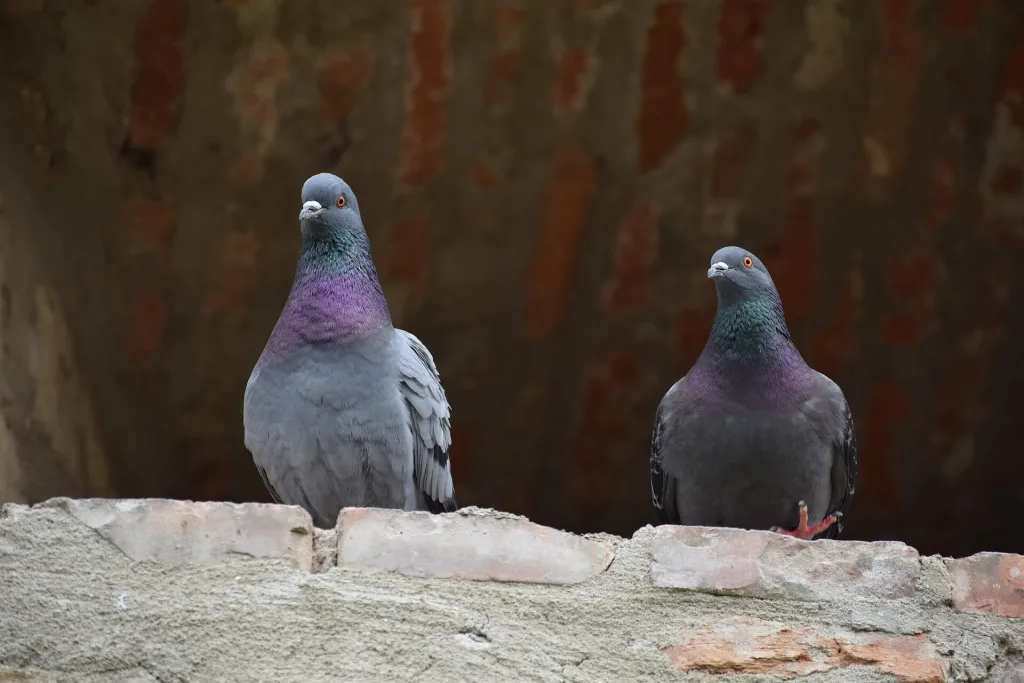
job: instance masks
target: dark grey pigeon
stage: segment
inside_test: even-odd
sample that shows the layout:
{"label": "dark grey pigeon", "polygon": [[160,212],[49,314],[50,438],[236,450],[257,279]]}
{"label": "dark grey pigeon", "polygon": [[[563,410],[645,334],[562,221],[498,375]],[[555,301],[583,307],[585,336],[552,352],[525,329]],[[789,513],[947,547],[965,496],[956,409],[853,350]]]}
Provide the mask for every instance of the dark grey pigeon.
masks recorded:
{"label": "dark grey pigeon", "polygon": [[318,527],[332,527],[342,507],[361,506],[437,512],[457,510],[448,452],[450,444],[450,409],[431,354],[413,334],[393,328],[389,310],[380,285],[354,192],[341,178],[325,173],[310,177],[302,187],[300,220],[302,244],[293,285],[281,314],[246,386],[243,409],[245,442],[271,495],[278,502],[305,507]]}
{"label": "dark grey pigeon", "polygon": [[661,523],[771,530],[800,538],[837,537],[841,530],[841,516],[852,499],[857,475],[856,440],[850,409],[840,388],[829,378],[809,367],[795,346],[786,325],[781,300],[768,271],[753,253],[732,245],[714,253],[708,275],[717,289],[718,309],[705,349],[688,373],[667,391],[656,413],[651,452],[651,480],[654,506]]}

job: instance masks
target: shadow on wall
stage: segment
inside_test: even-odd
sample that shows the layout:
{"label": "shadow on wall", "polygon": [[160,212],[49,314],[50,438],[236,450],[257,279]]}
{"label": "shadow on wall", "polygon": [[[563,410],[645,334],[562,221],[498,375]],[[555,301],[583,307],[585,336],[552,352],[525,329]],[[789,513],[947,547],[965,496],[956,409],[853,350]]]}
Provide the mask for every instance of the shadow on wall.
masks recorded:
{"label": "shadow on wall", "polygon": [[845,537],[904,540],[931,554],[1024,549],[1022,427],[1015,398],[1024,377],[1019,361],[1024,160],[1024,5],[976,0],[747,2],[581,0],[563,3],[352,2],[336,22],[326,0],[242,1],[163,0],[69,5],[47,0],[11,0],[0,5],[0,215],[3,231],[0,496],[23,501],[63,494],[268,500],[241,436],[241,392],[290,286],[298,244],[297,214],[300,182],[317,170],[337,171],[356,189],[395,321],[424,340],[437,360],[453,410],[453,461],[460,502],[504,508],[560,528],[628,534],[650,520],[648,445],[656,402],[701,351],[715,307],[706,260],[722,244],[739,243],[763,256],[781,291],[794,337],[810,363],[839,382],[851,403],[861,442],[861,477]]}

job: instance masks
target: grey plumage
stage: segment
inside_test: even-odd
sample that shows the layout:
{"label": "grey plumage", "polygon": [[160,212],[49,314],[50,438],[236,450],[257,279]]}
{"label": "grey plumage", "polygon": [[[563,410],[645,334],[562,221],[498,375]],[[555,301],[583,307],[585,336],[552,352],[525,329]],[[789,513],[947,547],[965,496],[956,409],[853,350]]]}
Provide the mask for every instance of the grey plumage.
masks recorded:
{"label": "grey plumage", "polygon": [[246,444],[271,495],[279,502],[303,506],[319,527],[332,527],[342,507],[365,506],[441,512],[457,509],[448,452],[451,442],[450,410],[432,355],[413,334],[394,328],[375,272],[354,195],[341,179],[326,173],[307,180],[302,197],[307,206],[331,207],[302,213],[303,246],[292,290],[266,348],[251,375],[245,391],[243,409]]}
{"label": "grey plumage", "polygon": [[[805,501],[810,526],[790,535],[836,537],[841,530],[841,517],[853,496],[857,474],[856,437],[850,409],[840,388],[829,378],[807,366],[790,338],[778,294],[765,267],[752,253],[730,246],[715,253],[708,276],[714,279],[719,298],[718,310],[706,347],[690,371],[667,392],[656,413],[650,461],[653,505],[662,523],[766,529],[799,527],[799,502]],[[836,522],[824,529],[820,523],[835,514]]]}

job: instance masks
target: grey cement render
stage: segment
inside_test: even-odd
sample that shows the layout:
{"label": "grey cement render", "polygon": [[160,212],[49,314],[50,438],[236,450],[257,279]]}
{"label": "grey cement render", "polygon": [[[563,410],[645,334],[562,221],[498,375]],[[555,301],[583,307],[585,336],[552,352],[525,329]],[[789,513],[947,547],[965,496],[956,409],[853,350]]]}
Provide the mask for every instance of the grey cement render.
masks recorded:
{"label": "grey cement render", "polygon": [[[780,678],[676,671],[660,649],[678,642],[683,632],[734,617],[749,617],[827,630],[874,631],[903,635],[927,633],[946,662],[949,681],[1013,681],[1009,669],[1024,653],[1024,620],[959,613],[951,608],[950,577],[942,558],[923,556],[915,594],[899,599],[841,599],[815,602],[725,596],[651,585],[652,528],[643,528],[628,540],[603,535],[595,539],[614,548],[614,558],[605,571],[572,586],[411,577],[389,572],[369,573],[335,567],[330,549],[338,532],[314,531],[312,572],[284,558],[266,559],[228,552],[220,563],[180,564],[133,560],[110,539],[72,513],[73,503],[57,501],[33,507],[5,505],[0,512],[0,681],[171,682],[198,681],[439,681],[451,682],[716,681],[722,683]],[[897,680],[870,668],[855,666],[798,679],[812,683],[860,683]],[[507,519],[507,514],[475,510],[471,514]]]}

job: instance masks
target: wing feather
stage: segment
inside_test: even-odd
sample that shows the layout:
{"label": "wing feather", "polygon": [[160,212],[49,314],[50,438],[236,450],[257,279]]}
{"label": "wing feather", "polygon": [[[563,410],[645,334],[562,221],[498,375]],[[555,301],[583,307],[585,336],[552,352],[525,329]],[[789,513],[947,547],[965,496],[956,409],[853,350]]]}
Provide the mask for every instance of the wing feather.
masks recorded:
{"label": "wing feather", "polygon": [[[830,431],[832,435],[831,441],[833,452],[833,459],[831,472],[832,490],[828,515],[838,512],[846,514],[855,492],[858,473],[857,446],[856,432],[851,410],[848,403],[839,386],[825,375],[818,373],[823,380],[827,391],[836,408]],[[839,521],[821,535],[825,538],[837,538],[843,530],[843,520],[841,516]]]}
{"label": "wing feather", "polygon": [[400,356],[400,378],[402,393],[408,405],[414,445],[414,476],[418,487],[425,495],[429,509],[433,512],[451,512],[458,508],[454,491],[449,456],[451,441],[450,415],[451,410],[440,382],[439,374],[429,351],[415,336],[402,330],[395,330],[404,342]]}
{"label": "wing feather", "polygon": [[672,418],[681,408],[681,403],[685,403],[686,384],[683,376],[664,396],[656,412],[652,436],[650,460],[652,500],[656,515],[661,524],[680,524],[680,513],[678,509],[678,480],[673,470],[665,460],[664,440]]}

